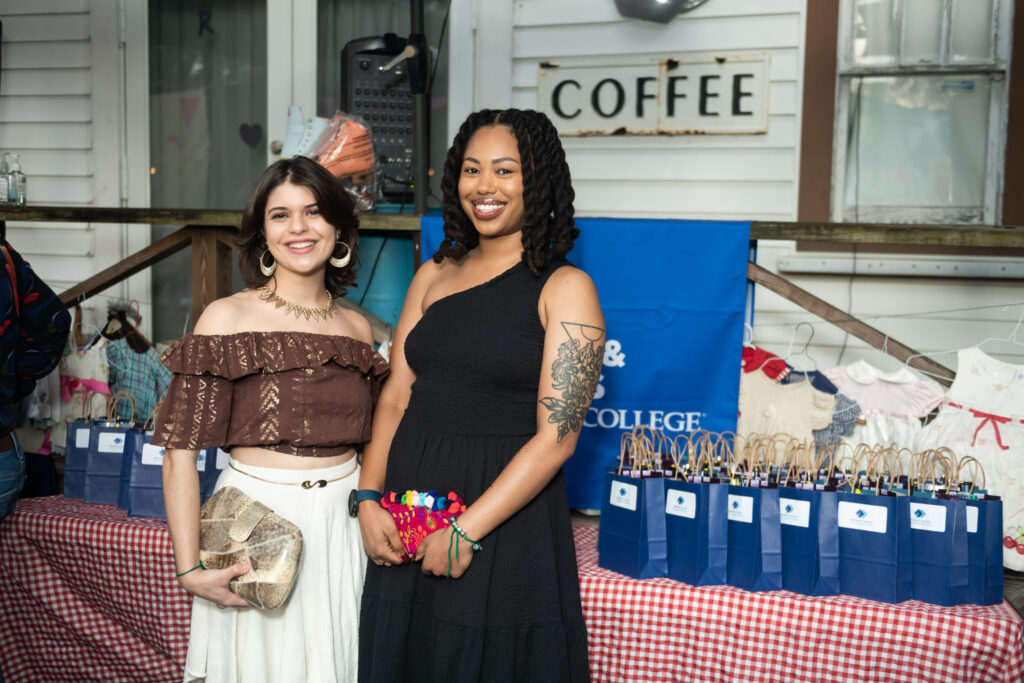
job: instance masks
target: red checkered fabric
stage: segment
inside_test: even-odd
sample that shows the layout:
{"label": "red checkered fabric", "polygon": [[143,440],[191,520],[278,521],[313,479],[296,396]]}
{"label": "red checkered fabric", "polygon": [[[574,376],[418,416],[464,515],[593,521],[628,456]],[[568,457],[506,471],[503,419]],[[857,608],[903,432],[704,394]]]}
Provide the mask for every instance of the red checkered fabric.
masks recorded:
{"label": "red checkered fabric", "polygon": [[108,505],[87,505],[79,500],[51,497],[22,500],[0,526],[0,663],[7,683],[50,681],[156,682],[181,680],[187,647],[191,600],[175,581],[173,555],[166,524],[158,520],[125,517],[127,513]]}
{"label": "red checkered fabric", "polygon": [[[847,597],[813,598],[785,592],[751,593],[729,587],[693,587],[667,579],[634,580],[597,567],[596,526],[575,527],[582,599],[589,639],[591,675],[593,682],[746,681],[1023,681],[1022,621],[1009,605],[947,608],[915,602],[891,605]],[[166,524],[157,520],[130,518],[112,506],[86,505],[80,501],[53,497],[23,500],[0,527],[0,661],[7,683],[50,681],[158,682],[180,680],[187,647],[190,599],[173,578],[173,556]]]}
{"label": "red checkered fabric", "polygon": [[597,567],[597,526],[576,526],[575,533],[584,615],[588,631],[591,680],[596,683],[702,681],[743,682],[896,681],[938,681],[1024,682],[1024,647],[1021,618],[1010,605],[941,607],[914,601],[893,605],[849,597],[809,597],[785,591],[753,593],[727,586],[695,587],[665,578],[638,581]]}

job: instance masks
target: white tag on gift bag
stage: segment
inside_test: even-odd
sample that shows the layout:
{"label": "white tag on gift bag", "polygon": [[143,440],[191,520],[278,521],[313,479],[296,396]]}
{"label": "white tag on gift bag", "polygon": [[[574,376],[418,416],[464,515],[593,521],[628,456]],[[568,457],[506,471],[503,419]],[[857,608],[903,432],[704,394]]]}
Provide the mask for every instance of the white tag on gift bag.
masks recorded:
{"label": "white tag on gift bag", "polygon": [[746,523],[752,523],[753,519],[753,497],[733,494],[728,495],[728,520]]}
{"label": "white tag on gift bag", "polygon": [[887,529],[887,507],[870,505],[845,501],[840,501],[838,505],[838,523],[839,527],[878,533],[885,533]]}
{"label": "white tag on gift bag", "polygon": [[156,446],[150,443],[148,444],[144,444],[141,459],[141,463],[144,465],[161,466],[163,462],[165,451],[164,447]]}
{"label": "white tag on gift bag", "polygon": [[811,506],[809,501],[800,500],[780,497],[779,501],[780,511],[780,522],[783,524],[807,528],[809,524],[810,508]]}
{"label": "white tag on gift bag", "polygon": [[104,453],[112,453],[123,454],[126,443],[126,437],[124,433],[120,432],[101,432],[98,438],[97,451]]}
{"label": "white tag on gift bag", "polygon": [[637,505],[638,489],[636,485],[617,481],[613,481],[611,487],[610,501],[611,505],[626,509],[632,511],[636,511]]}
{"label": "white tag on gift bag", "polygon": [[670,488],[666,492],[666,514],[693,519],[696,514],[696,496],[694,493]]}

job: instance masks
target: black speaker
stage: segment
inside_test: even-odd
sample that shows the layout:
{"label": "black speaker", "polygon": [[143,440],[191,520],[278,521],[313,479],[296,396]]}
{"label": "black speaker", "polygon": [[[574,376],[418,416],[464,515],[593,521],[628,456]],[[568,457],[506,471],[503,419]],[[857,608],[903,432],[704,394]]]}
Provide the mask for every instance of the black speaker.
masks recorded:
{"label": "black speaker", "polygon": [[375,152],[382,195],[387,202],[412,203],[413,123],[413,103],[410,82],[410,62],[405,59],[396,60],[405,50],[408,41],[393,34],[357,39],[346,44],[341,55],[341,99],[344,112],[360,116],[370,129]]}

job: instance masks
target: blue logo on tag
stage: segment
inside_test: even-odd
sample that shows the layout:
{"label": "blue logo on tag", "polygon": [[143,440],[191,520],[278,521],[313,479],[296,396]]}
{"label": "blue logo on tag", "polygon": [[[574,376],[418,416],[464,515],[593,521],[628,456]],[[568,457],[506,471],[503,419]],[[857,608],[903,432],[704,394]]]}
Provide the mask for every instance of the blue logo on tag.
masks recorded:
{"label": "blue logo on tag", "polygon": [[793,507],[790,503],[785,506],[785,512],[788,513],[792,513],[793,511]]}
{"label": "blue logo on tag", "polygon": [[684,502],[684,498],[681,496],[679,496],[677,500],[677,504],[682,505]]}
{"label": "blue logo on tag", "polygon": [[862,509],[858,509],[855,514],[858,518],[862,518],[866,516],[868,514]]}
{"label": "blue logo on tag", "polygon": [[914,511],[914,515],[919,518],[920,518],[924,517],[926,513],[925,513],[924,509],[918,508]]}
{"label": "blue logo on tag", "polygon": [[161,447],[159,451],[159,453],[162,457],[165,453],[165,448]]}
{"label": "blue logo on tag", "polygon": [[114,443],[116,444],[120,444],[122,441],[121,437],[117,437],[114,439]]}
{"label": "blue logo on tag", "polygon": [[733,509],[738,509],[739,505],[738,501],[733,500],[732,505]]}
{"label": "blue logo on tag", "polygon": [[621,496],[625,496],[626,494],[626,490],[623,486],[621,489],[620,487],[619,494]]}

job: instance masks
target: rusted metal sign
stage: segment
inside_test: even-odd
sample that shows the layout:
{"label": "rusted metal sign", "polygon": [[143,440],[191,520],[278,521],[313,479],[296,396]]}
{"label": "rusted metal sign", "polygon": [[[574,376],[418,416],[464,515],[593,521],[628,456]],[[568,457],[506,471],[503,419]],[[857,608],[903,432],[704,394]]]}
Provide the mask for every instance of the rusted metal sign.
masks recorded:
{"label": "rusted metal sign", "polygon": [[567,60],[540,63],[538,80],[538,109],[549,115],[562,136],[615,135],[757,134],[767,132],[769,72],[769,57],[767,53],[736,55],[714,55],[622,60],[611,63],[606,58]]}

